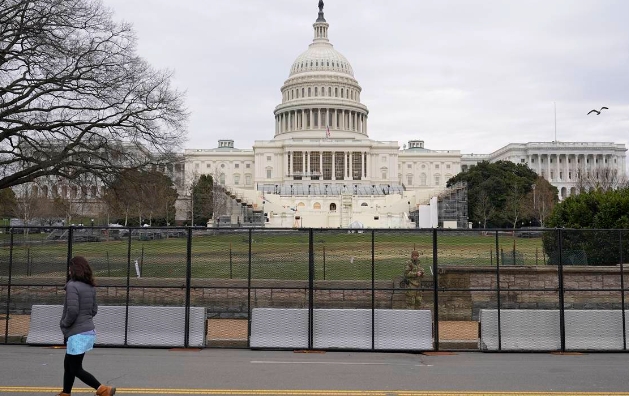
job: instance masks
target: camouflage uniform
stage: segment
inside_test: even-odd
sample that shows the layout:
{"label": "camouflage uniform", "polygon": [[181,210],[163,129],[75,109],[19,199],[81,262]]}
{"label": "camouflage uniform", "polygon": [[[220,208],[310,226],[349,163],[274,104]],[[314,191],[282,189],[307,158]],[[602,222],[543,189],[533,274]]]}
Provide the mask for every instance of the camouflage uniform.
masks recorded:
{"label": "camouflage uniform", "polygon": [[404,276],[407,282],[406,287],[407,287],[406,296],[406,305],[407,309],[419,309],[422,302],[421,292],[419,291],[420,285],[420,278],[423,277],[423,271],[419,265],[419,253],[416,251],[412,251],[411,260],[406,264]]}

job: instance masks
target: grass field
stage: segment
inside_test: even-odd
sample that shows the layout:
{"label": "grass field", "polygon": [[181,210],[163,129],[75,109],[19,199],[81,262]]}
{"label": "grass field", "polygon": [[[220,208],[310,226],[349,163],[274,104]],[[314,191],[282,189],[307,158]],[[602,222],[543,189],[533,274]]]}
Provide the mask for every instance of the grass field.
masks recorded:
{"label": "grass field", "polygon": [[[313,230],[313,254],[315,265],[315,279],[342,279],[349,280],[372,279],[372,242],[375,279],[389,279],[401,275],[413,249],[420,251],[420,261],[428,278],[433,261],[433,231],[398,231],[374,230],[373,241],[371,231],[347,234],[347,230]],[[187,238],[175,238],[152,240],[123,239],[121,240],[73,243],[71,255],[82,255],[88,258],[98,276],[122,277],[127,275],[128,256],[131,258],[131,276],[135,276],[135,263],[137,259],[143,277],[184,278],[186,273],[187,251]],[[482,235],[477,232],[437,232],[437,256],[439,265],[472,265],[484,266],[496,264],[496,242],[505,255],[502,260],[512,260],[514,246],[517,253],[516,264],[544,265],[544,259],[541,238],[516,238],[506,235]],[[309,230],[268,231],[254,230],[251,234],[251,270],[253,279],[308,279],[309,247]],[[249,232],[227,230],[217,234],[195,233],[192,238],[191,253],[192,277],[197,278],[247,278],[249,267]],[[26,241],[21,235],[14,238],[12,274],[16,276],[65,276],[65,267],[68,254],[68,241],[45,242],[40,238]],[[0,235],[0,276],[7,276],[9,257],[8,234]]]}

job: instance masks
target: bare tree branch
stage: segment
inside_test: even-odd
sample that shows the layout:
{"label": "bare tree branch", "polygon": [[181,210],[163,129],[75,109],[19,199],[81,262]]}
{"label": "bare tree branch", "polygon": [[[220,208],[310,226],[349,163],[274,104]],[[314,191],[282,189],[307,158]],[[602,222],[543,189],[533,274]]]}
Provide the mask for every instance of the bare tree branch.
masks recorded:
{"label": "bare tree branch", "polygon": [[127,168],[140,168],[155,161],[154,154],[158,154],[160,163],[165,163],[162,155],[178,148],[184,136],[187,114],[184,107],[182,94],[170,87],[171,72],[155,70],[135,54],[135,36],[129,25],[112,21],[111,14],[98,0],[2,0],[0,11],[0,189],[33,181],[43,176],[57,176],[73,179],[87,173],[100,176],[106,184],[117,171]]}

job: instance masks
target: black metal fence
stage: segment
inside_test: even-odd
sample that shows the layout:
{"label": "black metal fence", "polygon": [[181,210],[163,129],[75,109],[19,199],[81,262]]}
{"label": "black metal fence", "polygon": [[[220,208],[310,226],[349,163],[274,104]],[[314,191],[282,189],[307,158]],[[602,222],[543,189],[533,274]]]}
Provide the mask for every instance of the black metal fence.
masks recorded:
{"label": "black metal fence", "polygon": [[[100,306],[147,307],[184,307],[182,347],[190,346],[190,307],[204,307],[207,311],[206,347],[250,347],[252,311],[257,308],[306,309],[309,321],[308,348],[314,348],[315,310],[324,309],[410,310],[408,295],[419,295],[422,310],[428,310],[432,318],[432,350],[627,350],[627,338],[625,258],[629,256],[629,230],[582,230],[548,229],[525,232],[505,230],[393,229],[309,229],[101,228],[97,227],[29,228],[13,227],[0,233],[0,342],[7,344],[26,343],[33,305],[63,305],[68,262],[73,255],[88,257],[96,278]],[[420,264],[425,274],[417,291],[404,283],[404,271],[413,249],[420,253]],[[133,346],[127,341],[133,322],[127,315],[124,322],[125,345]],[[158,336],[147,331],[146,338]]]}

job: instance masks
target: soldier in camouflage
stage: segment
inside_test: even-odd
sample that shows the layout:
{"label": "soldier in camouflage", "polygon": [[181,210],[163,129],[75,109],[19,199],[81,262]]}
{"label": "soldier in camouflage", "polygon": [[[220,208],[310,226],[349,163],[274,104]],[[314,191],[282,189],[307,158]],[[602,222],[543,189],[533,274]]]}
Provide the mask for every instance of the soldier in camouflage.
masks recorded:
{"label": "soldier in camouflage", "polygon": [[411,260],[407,263],[404,274],[406,282],[406,305],[407,309],[419,309],[421,305],[422,299],[420,291],[420,279],[423,277],[424,273],[419,264],[419,252],[415,250],[411,252]]}

